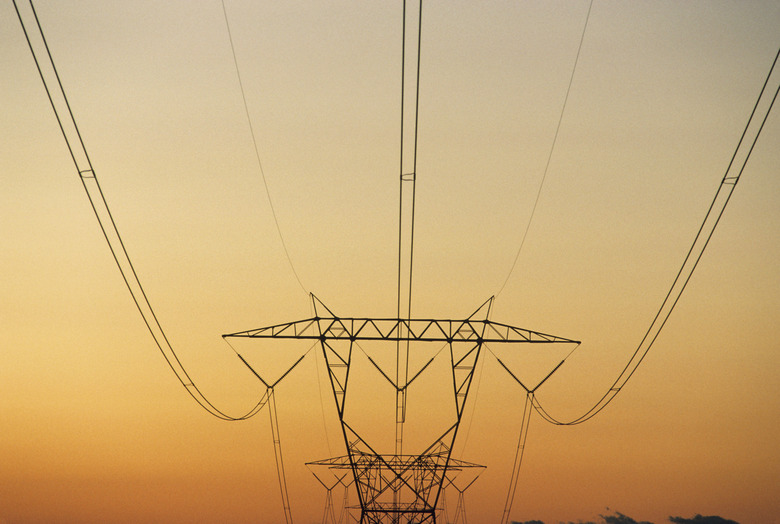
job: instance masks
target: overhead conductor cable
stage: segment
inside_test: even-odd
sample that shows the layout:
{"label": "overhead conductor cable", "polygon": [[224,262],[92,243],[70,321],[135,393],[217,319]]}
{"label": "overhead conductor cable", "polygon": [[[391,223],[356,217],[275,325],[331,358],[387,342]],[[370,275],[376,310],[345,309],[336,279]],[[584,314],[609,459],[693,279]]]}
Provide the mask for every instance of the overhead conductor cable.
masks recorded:
{"label": "overhead conductor cable", "polygon": [[[32,1],[28,0],[29,8],[23,14],[16,0],[12,0],[37,68],[66,144],[99,225],[121,275],[146,326],[167,363],[189,395],[205,410],[219,419],[231,421],[243,420],[255,415],[268,402],[268,391],[264,392],[259,401],[245,414],[237,417],[226,414],[208,400],[193,381],[180,361],[160,323],[141,283],[123,242],[101,188],[75,120]],[[39,55],[35,47],[42,47],[44,52]],[[31,19],[28,24],[24,19]]]}
{"label": "overhead conductor cable", "polygon": [[[667,294],[635,351],[622,371],[605,393],[590,409],[580,416],[568,421],[563,421],[553,417],[534,397],[534,407],[548,422],[558,425],[575,425],[589,420],[607,406],[622,389],[637,369],[658,337],[685,289],[705,250],[743,172],[780,91],[780,71],[776,70],[780,52],[779,48],[764,83],[714,197],[688,252]],[[757,117],[760,108],[764,117]],[[775,84],[774,94],[770,91]]]}

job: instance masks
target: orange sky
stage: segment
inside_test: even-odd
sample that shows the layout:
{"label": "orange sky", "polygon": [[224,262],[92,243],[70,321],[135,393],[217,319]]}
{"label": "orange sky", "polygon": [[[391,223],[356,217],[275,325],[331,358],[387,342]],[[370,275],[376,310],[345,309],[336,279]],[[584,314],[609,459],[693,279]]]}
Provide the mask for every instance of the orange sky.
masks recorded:
{"label": "orange sky", "polygon": [[[267,410],[248,422],[226,423],[209,417],[187,395],[160,356],[131,301],[90,210],[10,3],[0,5],[0,167],[6,187],[0,194],[0,330],[0,523],[63,522],[282,522]],[[660,304],[705,214],[780,43],[780,5],[775,2],[596,2],[591,15],[563,123],[534,221],[516,270],[496,301],[491,319],[583,341],[582,346],[538,394],[547,409],[566,419],[587,409],[621,371]],[[217,404],[236,415],[253,404],[262,390],[219,335],[306,317],[311,307],[286,262],[256,164],[219,2],[82,2],[36,5],[84,140],[135,266],[162,323],[189,372]],[[777,335],[780,306],[780,119],[775,109],[698,270],[653,350],[620,396],[598,417],[578,427],[553,427],[533,417],[512,519],[589,520],[610,509],[658,524],[669,515],[719,515],[747,524],[778,519],[780,378]],[[290,255],[305,287],[343,316],[395,315],[400,8],[396,3],[227,2],[236,50],[267,180]],[[414,315],[462,318],[499,290],[511,266],[544,170],[588,6],[583,2],[426,3],[423,23]],[[320,522],[325,494],[302,463],[344,453],[322,363],[311,354],[278,388],[277,399],[294,522]],[[468,494],[469,523],[495,523],[501,515],[519,426],[523,394],[495,362],[485,358],[456,450],[461,458],[489,466]],[[438,386],[433,378],[410,391],[410,406],[425,417],[424,399]]]}

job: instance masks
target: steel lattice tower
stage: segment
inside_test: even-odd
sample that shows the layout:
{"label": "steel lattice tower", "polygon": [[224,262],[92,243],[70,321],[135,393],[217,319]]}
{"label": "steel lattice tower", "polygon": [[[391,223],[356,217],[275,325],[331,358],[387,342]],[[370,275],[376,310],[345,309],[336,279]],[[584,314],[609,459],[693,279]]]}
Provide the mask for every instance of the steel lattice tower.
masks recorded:
{"label": "steel lattice tower", "polygon": [[[412,318],[412,285],[414,253],[415,191],[417,172],[420,50],[422,19],[422,1],[403,1],[403,14],[401,88],[398,262],[397,315],[391,318],[338,317],[312,294],[315,317],[222,336],[230,338],[313,340],[317,343],[326,364],[346,451],[345,455],[307,463],[311,467],[328,468],[338,480],[350,474],[357,492],[360,524],[394,524],[435,523],[444,487],[454,482],[455,477],[467,471],[478,474],[484,466],[453,458],[452,452],[472,384],[475,369],[486,345],[575,344],[580,342],[490,321],[492,297],[465,320]],[[417,369],[411,363],[423,347],[432,343],[442,346],[437,355],[447,352],[451,399],[446,415],[450,419],[434,432],[437,436],[412,454],[405,450],[404,429],[407,419],[407,398],[409,387],[433,361],[435,357]],[[395,441],[393,453],[387,452],[358,431],[352,414],[346,412],[356,351],[365,355],[395,392]],[[381,366],[377,353],[394,356],[392,365],[386,358]],[[266,381],[243,360],[271,391],[274,386]]]}
{"label": "steel lattice tower", "polygon": [[[466,319],[415,319],[338,317],[312,295],[315,316],[307,319],[224,335],[225,338],[316,340],[326,364],[346,451],[345,455],[312,462],[308,465],[323,466],[340,473],[350,473],[357,490],[361,523],[386,524],[434,523],[443,487],[456,475],[465,470],[478,470],[482,466],[453,458],[452,451],[472,384],[475,369],[486,345],[579,344],[575,341],[495,322],[489,320],[492,298]],[[414,351],[416,343],[432,342],[442,344],[448,358],[451,380],[450,388],[453,407],[451,419],[440,429],[439,436],[424,449],[414,453],[387,453],[379,450],[355,429],[355,424],[345,411],[350,391],[350,373],[354,365],[353,354],[362,350],[373,365],[395,389],[399,396],[406,396],[409,386],[432,363],[433,357],[412,375],[399,383],[391,378],[392,370],[384,369],[373,355],[359,346],[370,342],[390,350],[398,344],[409,345],[410,351]]]}

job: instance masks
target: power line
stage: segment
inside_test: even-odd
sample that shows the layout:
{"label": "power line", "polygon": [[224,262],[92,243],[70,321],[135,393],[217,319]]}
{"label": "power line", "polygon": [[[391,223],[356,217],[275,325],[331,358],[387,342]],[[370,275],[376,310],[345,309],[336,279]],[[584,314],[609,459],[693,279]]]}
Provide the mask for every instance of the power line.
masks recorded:
{"label": "power line", "polygon": [[291,257],[282,233],[278,218],[273,203],[267,181],[264,171],[255,134],[241,77],[230,26],[224,0],[222,0],[222,7],[237,78],[241,94],[247,121],[253,144],[259,173],[260,172],[268,202],[282,247],[289,265],[297,282],[306,295],[308,296],[309,292],[303,284],[295,268]]}
{"label": "power line", "polygon": [[527,392],[523,410],[517,446],[505,504],[500,523],[505,524],[508,522],[509,515],[516,493],[517,485],[519,478],[519,471],[522,463],[528,432],[530,421],[530,417],[533,411],[534,396],[534,392]]}
{"label": "power line", "polygon": [[[259,401],[244,415],[236,417],[226,414],[207,399],[189,375],[174,350],[148,298],[130,258],[99,183],[97,175],[92,165],[63,87],[32,1],[28,0],[30,14],[23,16],[15,0],[14,6],[26,39],[67,147],[110,251],[143,321],[167,363],[189,395],[205,410],[219,419],[233,421],[244,420],[255,415],[268,402],[268,393],[263,394]],[[29,29],[36,30],[35,37],[46,52],[40,60],[24,17],[30,16],[34,22]],[[52,76],[55,81],[46,80]]]}
{"label": "power line", "polygon": [[401,68],[400,141],[400,157],[399,166],[400,170],[399,183],[400,192],[399,201],[399,217],[398,280],[397,307],[398,317],[401,318],[402,308],[403,254],[404,212],[404,182],[411,182],[411,200],[409,210],[410,215],[409,234],[409,246],[408,293],[405,318],[410,318],[411,314],[414,240],[415,198],[418,139],[419,105],[420,73],[422,18],[422,0],[420,0],[417,27],[417,43],[415,86],[414,117],[412,129],[413,139],[412,162],[412,173],[406,173],[404,161],[406,148],[405,137],[406,60],[407,4],[404,0],[403,9]]}
{"label": "power line", "polygon": [[[423,1],[419,0],[417,26],[414,113],[414,119],[411,127],[413,143],[411,172],[407,172],[405,165],[405,154],[407,147],[405,134],[407,46],[407,1],[404,0],[402,12],[401,85],[400,117],[399,186],[398,255],[397,294],[397,318],[411,319],[414,254],[415,207],[419,109],[420,69]],[[403,427],[406,409],[406,387],[398,390],[396,400],[396,453],[401,454],[403,436]],[[408,376],[409,340],[405,342],[398,341],[396,348],[396,384],[405,383]],[[408,273],[405,274],[405,246],[408,251]],[[408,233],[404,235],[405,225],[408,221]],[[404,290],[404,276],[408,279]],[[405,191],[407,182],[411,186]],[[408,295],[404,302],[404,291]],[[408,246],[404,245],[408,236]],[[404,304],[406,311],[402,313]]]}
{"label": "power line", "polygon": [[[536,397],[534,393],[563,363],[579,345],[574,348],[539,384],[532,388],[527,388],[491,350],[491,353],[511,376],[527,393],[518,443],[501,523],[504,524],[507,520],[516,491],[519,472],[526,441],[531,408],[535,409],[546,421],[558,425],[573,425],[582,423],[593,417],[606,407],[619,393],[637,369],[659,335],[690,279],[710,239],[741,176],[780,91],[780,81],[770,101],[766,102],[764,95],[780,55],[779,49],[753,108],[713,200],[688,252],[664,300],[636,350],[623,370],[604,395],[584,414],[570,421],[561,421],[555,418],[546,411]],[[762,103],[767,105],[763,116],[747,149],[743,152],[745,139],[752,126],[757,110]],[[744,155],[736,174],[731,174],[737,158],[740,154]]]}
{"label": "power line", "polygon": [[[744,129],[714,197],[686,256],[668,292],[639,344],[621,373],[604,394],[591,408],[582,415],[569,421],[561,421],[550,415],[535,398],[534,407],[548,422],[558,425],[573,425],[587,421],[607,406],[622,389],[637,369],[658,337],[680,298],[705,250],[742,174],[780,91],[780,77],[776,81],[778,85],[773,95],[768,94],[767,88],[780,56],[779,48]],[[761,104],[765,106],[763,117],[758,124],[754,118]],[[747,138],[749,131],[753,133],[752,140]],[[772,100],[766,100],[770,95]],[[741,156],[741,161],[735,162]]]}
{"label": "power line", "polygon": [[284,468],[277,412],[275,396],[273,387],[268,387],[269,403],[269,413],[271,425],[277,473],[277,477],[283,503],[283,508],[286,524],[292,524],[293,522],[289,500],[289,496]]}
{"label": "power line", "polygon": [[529,231],[539,202],[556,144],[576,70],[580,55],[589,19],[592,7],[593,0],[591,0],[588,8],[577,52],[561,110],[556,128],[541,180],[529,218],[511,267],[504,281],[495,296],[497,298],[504,289],[508,282],[517,264],[526,239]]}

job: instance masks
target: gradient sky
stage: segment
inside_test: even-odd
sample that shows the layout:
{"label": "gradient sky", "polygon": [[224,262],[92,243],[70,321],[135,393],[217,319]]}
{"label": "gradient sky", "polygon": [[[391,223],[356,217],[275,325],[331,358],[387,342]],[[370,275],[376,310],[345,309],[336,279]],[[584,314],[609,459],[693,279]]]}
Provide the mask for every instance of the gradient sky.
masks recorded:
{"label": "gradient sky", "polygon": [[[10,1],[0,5],[0,239],[0,523],[282,522],[267,410],[248,422],[226,423],[208,416],[186,394],[153,344],[113,263],[65,147]],[[624,366],[656,312],[712,199],[780,42],[780,2],[608,2],[595,0],[557,144],[528,238],[510,280],[495,302],[492,319],[584,341],[538,397],[561,418],[577,416],[595,402]],[[219,335],[306,317],[311,306],[288,266],[258,172],[220,2],[38,2],[39,16],[97,174],[150,300],[187,369],[214,402],[237,415],[253,404],[262,390]],[[512,519],[589,520],[610,509],[659,523],[668,515],[718,515],[748,524],[780,519],[780,414],[780,176],[780,114],[774,110],[703,260],[652,352],[620,396],[598,417],[578,427],[553,427],[533,417]],[[228,2],[227,9],[265,173],[291,259],[306,288],[343,316],[395,315],[401,10],[397,2]],[[587,2],[495,2],[426,3],[423,23],[414,316],[464,317],[501,288],[514,258],[543,173],[588,8]],[[326,497],[302,463],[343,453],[322,363],[310,355],[278,388],[277,399],[293,514],[297,523],[319,522]],[[501,515],[520,421],[523,393],[494,361],[486,358],[478,371],[478,394],[467,410],[468,437],[455,446],[460,458],[489,466],[466,497],[470,523],[496,523]],[[412,392],[411,404],[431,393],[432,383]]]}

